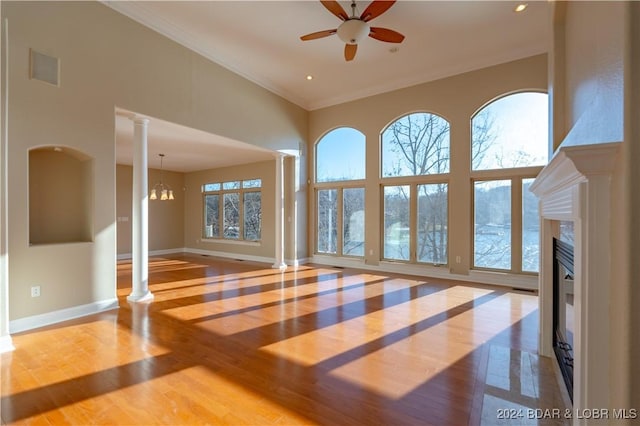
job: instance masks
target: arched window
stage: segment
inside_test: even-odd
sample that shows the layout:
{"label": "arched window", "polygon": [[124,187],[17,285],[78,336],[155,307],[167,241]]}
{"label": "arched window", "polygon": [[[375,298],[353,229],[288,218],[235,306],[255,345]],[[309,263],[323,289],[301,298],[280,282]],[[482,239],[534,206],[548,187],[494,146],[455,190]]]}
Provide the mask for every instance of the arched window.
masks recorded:
{"label": "arched window", "polygon": [[449,122],[435,114],[421,112],[406,115],[394,121],[381,133],[381,174],[384,183],[387,178],[394,178],[389,184],[383,183],[382,193],[383,203],[383,245],[382,250],[384,259],[405,261],[413,263],[444,264],[448,263],[448,178],[450,158],[450,147]]}
{"label": "arched window", "polygon": [[316,146],[316,182],[329,182],[365,179],[365,154],[366,142],[364,134],[353,128],[342,127],[331,131],[324,135],[319,141]]}
{"label": "arched window", "polygon": [[544,166],[548,159],[548,97],[546,93],[532,92],[522,92],[500,98],[483,107],[472,119],[472,143],[471,164],[472,170],[483,170],[539,166]]}
{"label": "arched window", "polygon": [[364,256],[364,201],[365,195],[364,186],[366,155],[366,140],[365,135],[353,128],[339,128],[329,132],[320,139],[316,146],[316,253],[343,256]]}
{"label": "arched window", "polygon": [[548,161],[548,97],[546,93],[532,92],[522,92],[499,98],[479,110],[472,119],[471,164],[473,183],[474,229],[473,245],[474,249],[473,268],[503,270],[514,272],[538,272],[539,246],[538,204],[534,194],[529,191],[529,187],[538,173]]}
{"label": "arched window", "polygon": [[434,114],[421,112],[405,115],[392,123],[382,132],[382,177],[414,176],[421,175],[449,173],[450,148],[449,143],[449,123],[441,117]]}

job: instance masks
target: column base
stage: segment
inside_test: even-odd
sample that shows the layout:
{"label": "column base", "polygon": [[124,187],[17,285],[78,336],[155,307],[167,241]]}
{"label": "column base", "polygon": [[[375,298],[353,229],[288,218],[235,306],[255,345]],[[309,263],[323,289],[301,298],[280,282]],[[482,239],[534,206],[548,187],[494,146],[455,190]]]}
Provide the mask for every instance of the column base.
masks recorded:
{"label": "column base", "polygon": [[275,262],[272,266],[273,269],[277,269],[281,271],[285,271],[287,268],[287,264],[283,262],[279,263]]}
{"label": "column base", "polygon": [[13,344],[12,345],[12,340],[10,335],[5,335],[7,336],[1,336],[0,339],[0,353],[10,352],[11,351],[15,350],[15,348]]}
{"label": "column base", "polygon": [[129,302],[136,303],[144,303],[153,301],[154,297],[154,295],[149,291],[148,290],[145,294],[139,295],[132,293],[127,297],[127,301]]}

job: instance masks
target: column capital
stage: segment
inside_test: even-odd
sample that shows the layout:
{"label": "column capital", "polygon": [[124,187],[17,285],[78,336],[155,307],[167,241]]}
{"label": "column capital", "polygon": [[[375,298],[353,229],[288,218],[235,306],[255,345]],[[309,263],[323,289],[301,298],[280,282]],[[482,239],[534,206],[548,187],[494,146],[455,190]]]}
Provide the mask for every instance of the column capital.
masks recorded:
{"label": "column capital", "polygon": [[301,154],[300,150],[288,149],[283,149],[276,151],[276,155],[280,157],[296,157],[296,158],[301,156]]}
{"label": "column capital", "polygon": [[142,116],[134,115],[133,116],[129,118],[136,124],[140,124],[146,126],[147,126],[150,120],[151,119]]}

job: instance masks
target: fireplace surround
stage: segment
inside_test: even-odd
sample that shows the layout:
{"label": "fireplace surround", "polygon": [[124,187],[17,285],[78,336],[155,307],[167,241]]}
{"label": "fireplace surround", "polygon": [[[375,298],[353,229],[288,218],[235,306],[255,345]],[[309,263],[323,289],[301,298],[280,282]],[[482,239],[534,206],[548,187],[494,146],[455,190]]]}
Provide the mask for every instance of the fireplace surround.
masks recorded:
{"label": "fireplace surround", "polygon": [[540,316],[540,328],[539,351],[542,356],[554,357],[554,264],[553,239],[559,237],[561,221],[572,222],[574,231],[573,301],[572,320],[573,328],[572,367],[573,408],[577,410],[610,407],[609,387],[611,376],[610,333],[615,332],[616,322],[610,310],[613,289],[611,277],[611,229],[612,213],[615,203],[611,182],[615,175],[615,167],[621,142],[560,147],[548,165],[544,168],[531,186],[531,190],[538,196],[540,204],[541,233],[540,237],[541,257],[539,278]]}

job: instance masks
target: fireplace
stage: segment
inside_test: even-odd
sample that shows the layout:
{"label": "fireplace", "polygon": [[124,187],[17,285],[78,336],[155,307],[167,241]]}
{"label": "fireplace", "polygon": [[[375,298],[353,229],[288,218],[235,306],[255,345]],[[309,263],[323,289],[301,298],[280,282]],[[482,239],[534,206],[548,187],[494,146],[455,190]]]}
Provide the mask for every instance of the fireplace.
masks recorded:
{"label": "fireplace", "polygon": [[553,245],[553,348],[563,380],[566,386],[569,397],[573,401],[574,350],[573,346],[574,324],[574,290],[573,286],[574,262],[573,245],[554,237]]}
{"label": "fireplace", "polygon": [[[615,352],[610,342],[624,323],[623,315],[611,307],[613,301],[622,297],[613,279],[619,272],[612,268],[612,240],[618,237],[611,226],[612,209],[619,208],[612,184],[612,179],[620,179],[616,166],[620,142],[561,147],[530,187],[540,200],[541,230],[540,238],[541,258],[539,279],[540,315],[539,354],[554,358],[559,381],[566,383],[567,401],[576,410],[610,406],[613,394],[611,383],[622,380],[618,371],[626,371],[624,355],[621,351]],[[563,224],[570,224],[573,230],[571,241],[562,238]]]}

